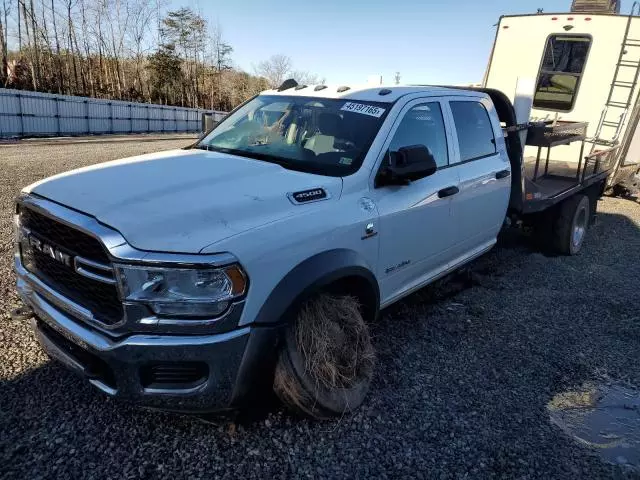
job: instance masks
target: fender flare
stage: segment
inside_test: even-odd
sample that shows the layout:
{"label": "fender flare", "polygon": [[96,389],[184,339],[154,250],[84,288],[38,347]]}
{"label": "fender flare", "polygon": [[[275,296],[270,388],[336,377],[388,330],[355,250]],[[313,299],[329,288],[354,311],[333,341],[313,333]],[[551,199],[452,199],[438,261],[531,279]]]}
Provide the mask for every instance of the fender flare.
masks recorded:
{"label": "fender flare", "polygon": [[379,314],[380,296],[379,286],[376,278],[363,257],[355,251],[346,249],[334,249],[317,254],[301,262],[280,280],[260,309],[253,323],[255,325],[272,325],[285,323],[292,320],[293,316],[306,299],[319,289],[341,279],[349,277],[358,277],[360,285],[367,285],[369,290],[371,305],[366,305],[374,311],[367,312],[375,318]]}
{"label": "fender flare", "polygon": [[251,330],[229,404],[234,407],[248,406],[255,398],[262,398],[258,393],[272,389],[274,370],[278,357],[284,327],[295,319],[296,313],[305,300],[319,289],[341,279],[358,277],[357,286],[366,288],[369,298],[369,310],[366,315],[376,319],[379,311],[380,299],[379,286],[375,276],[362,256],[354,251],[346,249],[334,249],[317,254],[300,263],[281,279],[263,304],[251,325]]}

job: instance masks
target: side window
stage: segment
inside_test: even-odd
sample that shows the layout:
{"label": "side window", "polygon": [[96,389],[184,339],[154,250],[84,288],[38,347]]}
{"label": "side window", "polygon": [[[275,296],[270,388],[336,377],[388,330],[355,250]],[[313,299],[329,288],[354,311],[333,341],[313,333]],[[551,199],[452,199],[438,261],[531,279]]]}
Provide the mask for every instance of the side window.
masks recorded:
{"label": "side window", "polygon": [[558,111],[568,111],[572,110],[576,99],[580,82],[585,66],[591,42],[591,37],[582,35],[551,35],[547,41],[538,77],[534,97],[533,106],[537,108],[550,109]]}
{"label": "side window", "polygon": [[476,101],[453,101],[450,103],[458,138],[461,161],[466,161],[490,155],[496,152],[495,140],[493,128],[487,111],[481,103]]}
{"label": "side window", "polygon": [[431,102],[418,105],[412,108],[406,113],[396,131],[389,147],[389,151],[397,151],[400,147],[415,145],[424,145],[429,148],[439,167],[448,165],[448,156],[447,143],[442,111],[438,102]]}

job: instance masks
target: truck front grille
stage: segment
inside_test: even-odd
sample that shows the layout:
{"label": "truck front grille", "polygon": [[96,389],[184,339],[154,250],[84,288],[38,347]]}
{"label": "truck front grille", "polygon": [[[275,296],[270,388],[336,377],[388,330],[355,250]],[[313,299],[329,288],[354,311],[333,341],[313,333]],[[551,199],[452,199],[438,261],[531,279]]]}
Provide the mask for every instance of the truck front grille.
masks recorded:
{"label": "truck front grille", "polygon": [[[122,320],[124,314],[122,304],[115,285],[90,278],[77,273],[73,259],[68,265],[37,249],[23,243],[21,247],[22,262],[25,268],[54,290],[90,311],[97,320],[107,325],[112,325]],[[68,254],[73,258],[78,257],[104,265],[110,266],[109,258],[104,248],[97,239],[28,208],[20,207],[20,224],[34,236],[59,250]]]}
{"label": "truck front grille", "polygon": [[65,224],[48,217],[28,208],[23,207],[20,209],[21,225],[29,230],[37,234],[46,238],[56,245],[73,250],[76,255],[101,263],[106,264],[110,263],[109,258],[102,244],[95,238]]}

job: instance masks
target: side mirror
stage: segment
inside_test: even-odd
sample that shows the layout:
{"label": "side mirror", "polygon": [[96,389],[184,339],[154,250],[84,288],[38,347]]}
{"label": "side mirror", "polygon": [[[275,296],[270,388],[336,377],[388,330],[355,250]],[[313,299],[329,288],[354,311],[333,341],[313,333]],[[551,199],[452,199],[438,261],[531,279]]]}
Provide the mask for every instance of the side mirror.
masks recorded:
{"label": "side mirror", "polygon": [[380,173],[377,180],[377,186],[390,185],[405,185],[411,182],[434,174],[437,170],[437,164],[430,150],[424,145],[414,145],[402,147],[397,151],[392,151],[388,152],[388,164]]}

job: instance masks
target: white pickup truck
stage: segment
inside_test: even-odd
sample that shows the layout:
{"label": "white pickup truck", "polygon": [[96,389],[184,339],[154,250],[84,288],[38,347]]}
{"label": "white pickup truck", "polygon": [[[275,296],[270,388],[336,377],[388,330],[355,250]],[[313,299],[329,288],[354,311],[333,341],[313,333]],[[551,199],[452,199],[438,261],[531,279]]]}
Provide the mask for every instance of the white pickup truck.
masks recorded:
{"label": "white pickup truck", "polygon": [[315,417],[336,416],[360,406],[374,373],[374,359],[367,325],[383,308],[491,250],[504,223],[535,226],[556,249],[567,254],[578,253],[608,173],[602,162],[587,173],[578,168],[574,187],[555,190],[529,175],[518,133],[529,127],[516,124],[512,105],[500,92],[438,87],[342,88],[286,84],[277,90],[264,92],[237,108],[199,141],[187,148],[109,162],[58,175],[27,187],[17,200],[15,265],[19,294],[33,312],[32,323],[44,349],[107,394],[143,405],[172,410],[205,412],[242,407],[272,388],[288,406]]}

